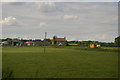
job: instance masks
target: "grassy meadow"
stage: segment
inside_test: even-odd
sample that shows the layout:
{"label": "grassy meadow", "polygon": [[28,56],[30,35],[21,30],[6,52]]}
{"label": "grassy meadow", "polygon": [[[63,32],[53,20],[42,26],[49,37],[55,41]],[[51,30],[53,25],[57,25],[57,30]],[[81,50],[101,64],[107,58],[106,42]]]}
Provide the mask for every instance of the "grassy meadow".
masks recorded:
{"label": "grassy meadow", "polygon": [[61,47],[57,48],[51,47],[46,47],[46,53],[44,53],[44,48],[42,47],[2,47],[3,69],[3,78],[7,77],[18,78],[116,78],[118,74],[118,57],[117,48],[108,48],[94,49],[90,49],[78,47],[77,46],[75,47]]}

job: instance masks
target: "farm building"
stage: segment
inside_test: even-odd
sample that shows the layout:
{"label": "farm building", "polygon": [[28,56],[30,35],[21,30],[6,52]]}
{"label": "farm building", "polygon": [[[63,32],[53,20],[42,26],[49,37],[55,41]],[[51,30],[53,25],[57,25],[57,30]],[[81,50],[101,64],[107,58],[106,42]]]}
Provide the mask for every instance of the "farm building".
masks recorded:
{"label": "farm building", "polygon": [[55,35],[53,38],[52,44],[55,45],[56,44],[62,46],[66,46],[67,45],[67,41],[65,37],[63,38],[57,38]]}
{"label": "farm building", "polygon": [[16,38],[15,38],[13,39],[12,40],[12,46],[21,46],[25,43],[24,42]]}
{"label": "farm building", "polygon": [[50,44],[50,42],[35,42],[35,46],[49,46]]}
{"label": "farm building", "polygon": [[24,43],[28,46],[34,46],[35,44],[35,43],[31,41],[28,41]]}
{"label": "farm building", "polygon": [[49,46],[50,44],[50,42],[41,42],[37,41],[37,42],[28,41],[24,43],[27,45],[25,46]]}
{"label": "farm building", "polygon": [[10,44],[6,41],[2,41],[4,42],[0,42],[0,46],[8,46]]}

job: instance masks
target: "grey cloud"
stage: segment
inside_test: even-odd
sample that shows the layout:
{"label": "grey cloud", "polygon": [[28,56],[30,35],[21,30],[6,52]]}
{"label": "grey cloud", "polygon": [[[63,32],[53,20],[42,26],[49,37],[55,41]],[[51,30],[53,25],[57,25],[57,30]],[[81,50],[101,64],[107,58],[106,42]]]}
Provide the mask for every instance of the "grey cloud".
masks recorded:
{"label": "grey cloud", "polygon": [[16,18],[11,16],[10,17],[4,18],[4,19],[0,21],[0,25],[1,23],[4,27],[4,24],[6,26],[7,25],[11,26],[9,25],[14,25],[18,22],[16,22]]}

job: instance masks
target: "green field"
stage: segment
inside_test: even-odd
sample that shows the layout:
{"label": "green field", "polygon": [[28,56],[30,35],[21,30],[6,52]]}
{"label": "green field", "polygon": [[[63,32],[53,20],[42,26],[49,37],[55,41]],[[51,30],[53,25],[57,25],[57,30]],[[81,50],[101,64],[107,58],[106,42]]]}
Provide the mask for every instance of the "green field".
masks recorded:
{"label": "green field", "polygon": [[118,54],[116,50],[116,48],[111,48],[106,50],[106,48],[104,49],[91,49],[76,47],[67,47],[57,48],[47,47],[46,49],[46,53],[44,53],[44,48],[42,47],[3,47],[2,50],[3,50],[2,54],[3,62],[3,77],[5,77],[10,74],[11,75],[6,77],[21,78],[114,78],[118,77]]}

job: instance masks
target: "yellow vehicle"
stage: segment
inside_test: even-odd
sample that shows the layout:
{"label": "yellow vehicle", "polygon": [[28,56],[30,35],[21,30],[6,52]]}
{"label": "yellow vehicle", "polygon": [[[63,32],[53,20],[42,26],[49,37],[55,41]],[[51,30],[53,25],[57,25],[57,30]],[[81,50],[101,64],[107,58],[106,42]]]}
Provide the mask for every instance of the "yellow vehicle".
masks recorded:
{"label": "yellow vehicle", "polygon": [[99,48],[102,47],[98,44],[91,44],[90,43],[89,48]]}

